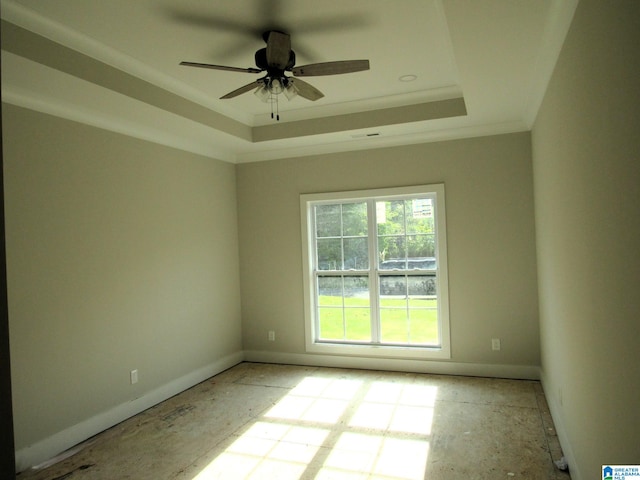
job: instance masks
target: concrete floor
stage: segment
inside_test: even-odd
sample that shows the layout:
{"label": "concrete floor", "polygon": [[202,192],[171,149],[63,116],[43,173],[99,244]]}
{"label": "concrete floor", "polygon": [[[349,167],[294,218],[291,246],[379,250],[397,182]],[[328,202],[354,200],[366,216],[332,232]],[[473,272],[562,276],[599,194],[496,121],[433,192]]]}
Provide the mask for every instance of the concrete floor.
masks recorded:
{"label": "concrete floor", "polygon": [[553,462],[562,456],[559,444],[540,383],[529,381],[242,363],[98,435],[76,454],[46,469],[26,471],[18,475],[18,480],[109,479],[151,479],[194,480],[217,479],[415,480],[430,479],[570,479],[569,475],[556,469]]}

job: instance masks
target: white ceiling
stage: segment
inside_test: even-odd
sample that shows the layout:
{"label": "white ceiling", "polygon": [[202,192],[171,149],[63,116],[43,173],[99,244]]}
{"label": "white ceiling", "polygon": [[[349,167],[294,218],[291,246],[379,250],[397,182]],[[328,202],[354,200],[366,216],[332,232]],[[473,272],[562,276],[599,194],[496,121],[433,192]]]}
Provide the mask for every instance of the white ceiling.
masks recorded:
{"label": "white ceiling", "polygon": [[[232,162],[242,162],[518,131],[530,129],[573,15],[578,0],[73,0],[1,0],[2,32],[2,99],[8,102]],[[223,101],[219,97],[262,76],[258,75],[178,66],[181,60],[254,68],[253,52],[265,46],[260,33],[273,28],[290,33],[298,65],[337,60],[370,59],[370,71],[334,76],[304,78],[326,95],[315,103],[298,97],[290,101],[279,99],[280,122],[271,119],[270,106],[249,93]],[[416,75],[414,82],[400,81],[405,75]]]}

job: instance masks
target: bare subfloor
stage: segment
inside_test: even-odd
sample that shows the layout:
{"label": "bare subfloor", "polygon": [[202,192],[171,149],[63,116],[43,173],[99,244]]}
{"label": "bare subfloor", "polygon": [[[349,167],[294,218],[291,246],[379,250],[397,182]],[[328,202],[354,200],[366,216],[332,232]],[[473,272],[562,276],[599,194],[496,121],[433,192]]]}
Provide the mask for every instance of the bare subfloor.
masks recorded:
{"label": "bare subfloor", "polygon": [[553,462],[562,455],[540,382],[340,369],[242,363],[98,435],[76,454],[44,470],[29,470],[18,475],[19,480],[136,479],[202,480],[207,479],[257,479],[276,480],[299,479],[373,480],[464,479],[569,479],[569,475],[556,469]]}

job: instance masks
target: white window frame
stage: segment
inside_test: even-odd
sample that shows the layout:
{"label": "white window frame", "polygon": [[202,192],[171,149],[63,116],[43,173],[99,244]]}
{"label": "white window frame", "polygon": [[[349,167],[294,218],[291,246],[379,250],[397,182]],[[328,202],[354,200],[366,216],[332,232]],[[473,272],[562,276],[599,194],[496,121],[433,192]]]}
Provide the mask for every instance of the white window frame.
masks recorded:
{"label": "white window frame", "polygon": [[[451,359],[447,257],[445,199],[444,184],[433,184],[416,186],[354,191],[311,194],[304,194],[300,196],[303,269],[306,351],[315,354],[416,359]],[[436,200],[434,209],[436,232],[436,251],[438,306],[438,326],[441,343],[437,346],[424,346],[410,345],[393,346],[373,344],[331,343],[324,340],[320,342],[316,341],[315,315],[317,310],[314,284],[314,262],[311,254],[314,250],[314,233],[313,206],[320,203],[338,203],[342,201],[369,200],[391,200],[395,197],[399,198],[425,194],[432,196]],[[371,268],[378,268],[376,262]]]}

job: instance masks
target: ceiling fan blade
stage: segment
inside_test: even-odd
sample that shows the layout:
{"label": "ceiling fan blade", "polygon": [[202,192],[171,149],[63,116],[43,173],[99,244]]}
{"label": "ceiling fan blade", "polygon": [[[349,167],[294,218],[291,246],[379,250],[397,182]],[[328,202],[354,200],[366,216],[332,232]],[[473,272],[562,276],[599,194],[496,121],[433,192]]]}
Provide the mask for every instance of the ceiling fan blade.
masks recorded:
{"label": "ceiling fan blade", "polygon": [[291,46],[290,37],[288,34],[277,31],[270,31],[268,37],[266,50],[267,64],[271,67],[283,70],[287,67],[290,58]]}
{"label": "ceiling fan blade", "polygon": [[230,16],[218,15],[213,15],[203,11],[199,12],[171,6],[163,9],[166,17],[175,22],[178,22],[193,27],[199,27],[209,30],[226,31],[243,34],[248,34],[258,36],[260,32],[252,32],[252,24],[234,19]]}
{"label": "ceiling fan blade", "polygon": [[325,96],[324,94],[316,88],[310,84],[304,81],[297,78],[289,78],[289,82],[292,82],[296,89],[299,96],[312,101],[315,101]]}
{"label": "ceiling fan blade", "polygon": [[369,60],[348,60],[346,61],[338,61],[318,63],[295,67],[291,70],[294,76],[313,76],[332,75],[350,73],[369,70]]}
{"label": "ceiling fan blade", "polygon": [[242,94],[250,91],[260,86],[262,81],[257,80],[228,93],[219,99],[228,99],[233,98]]}
{"label": "ceiling fan blade", "polygon": [[[362,27],[366,27],[372,24],[372,18],[362,11],[356,14],[348,14],[342,11],[340,14],[318,17],[313,17],[296,21],[295,30],[289,30],[290,33],[297,37],[298,33],[325,33],[347,31],[352,31],[357,28]],[[296,51],[298,50],[297,41],[296,43]]]}
{"label": "ceiling fan blade", "polygon": [[179,63],[181,64],[179,65],[186,66],[204,68],[219,70],[238,72],[251,73],[261,73],[262,70],[255,68],[242,68],[226,66],[211,64],[191,62],[184,61]]}

